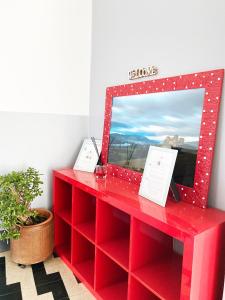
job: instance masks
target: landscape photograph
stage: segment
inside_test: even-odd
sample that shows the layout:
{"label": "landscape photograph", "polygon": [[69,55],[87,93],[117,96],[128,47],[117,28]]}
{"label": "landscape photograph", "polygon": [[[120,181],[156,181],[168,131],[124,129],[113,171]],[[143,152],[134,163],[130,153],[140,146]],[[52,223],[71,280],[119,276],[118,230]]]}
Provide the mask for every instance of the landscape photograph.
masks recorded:
{"label": "landscape photograph", "polygon": [[194,176],[199,139],[202,111],[204,96],[204,89],[193,89],[189,90],[185,90],[127,96],[115,97],[113,99],[108,162],[117,165],[134,170],[134,171],[143,172],[150,144],[151,145],[179,150],[173,176],[176,183],[188,186],[193,186]]}

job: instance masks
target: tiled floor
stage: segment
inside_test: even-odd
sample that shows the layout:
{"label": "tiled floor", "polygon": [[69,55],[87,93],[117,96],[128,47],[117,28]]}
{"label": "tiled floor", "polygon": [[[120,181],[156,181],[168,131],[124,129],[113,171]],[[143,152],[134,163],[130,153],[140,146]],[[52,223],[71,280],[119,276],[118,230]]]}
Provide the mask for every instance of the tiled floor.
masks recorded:
{"label": "tiled floor", "polygon": [[85,287],[82,283],[79,283],[73,274],[65,264],[61,260],[59,257],[53,257],[46,261],[46,262],[28,266],[24,269],[21,268],[10,260],[10,251],[0,253],[0,300],[70,300],[93,300],[95,299]]}

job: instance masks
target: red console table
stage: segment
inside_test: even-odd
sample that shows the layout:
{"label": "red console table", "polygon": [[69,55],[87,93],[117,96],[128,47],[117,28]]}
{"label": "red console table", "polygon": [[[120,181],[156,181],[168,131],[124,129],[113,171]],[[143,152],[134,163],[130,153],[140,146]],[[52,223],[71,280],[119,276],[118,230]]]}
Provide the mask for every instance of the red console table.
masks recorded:
{"label": "red console table", "polygon": [[[213,208],[202,209],[183,202],[178,203],[168,200],[166,208],[161,207],[149,201],[138,195],[138,185],[110,176],[105,180],[96,180],[94,174],[70,170],[54,171],[54,184],[55,250],[74,273],[90,290],[98,299],[111,300],[154,300],[158,299],[173,300],[221,300],[224,280],[225,254],[225,212]],[[175,253],[173,243],[176,238],[183,246],[182,254]]]}

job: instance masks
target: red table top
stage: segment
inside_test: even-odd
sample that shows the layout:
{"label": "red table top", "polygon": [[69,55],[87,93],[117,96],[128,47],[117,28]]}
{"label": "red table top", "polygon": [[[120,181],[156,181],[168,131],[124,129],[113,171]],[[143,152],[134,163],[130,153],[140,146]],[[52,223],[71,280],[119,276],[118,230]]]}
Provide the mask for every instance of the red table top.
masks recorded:
{"label": "red table top", "polygon": [[54,175],[82,189],[108,203],[148,223],[178,239],[183,240],[187,237],[192,237],[221,224],[225,222],[225,211],[211,208],[202,209],[186,202],[175,202],[169,199],[166,204],[166,207],[162,207],[147,199],[138,195],[139,186],[119,178],[108,175],[106,179],[96,179],[94,174],[70,169],[65,169],[58,171],[54,171]]}

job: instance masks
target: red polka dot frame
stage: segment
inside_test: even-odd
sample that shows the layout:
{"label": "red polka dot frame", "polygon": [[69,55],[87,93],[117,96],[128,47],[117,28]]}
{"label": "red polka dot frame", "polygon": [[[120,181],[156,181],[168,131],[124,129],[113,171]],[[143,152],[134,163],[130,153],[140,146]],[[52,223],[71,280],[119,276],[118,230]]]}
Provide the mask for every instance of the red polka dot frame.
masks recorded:
{"label": "red polka dot frame", "polygon": [[[180,193],[181,201],[185,201],[202,208],[206,208],[207,206],[212,165],[216,136],[219,109],[222,91],[222,85],[224,74],[224,69],[219,70],[216,70],[172,77],[135,83],[109,87],[106,90],[105,116],[104,123],[103,139],[102,150],[102,160],[105,165],[108,161],[108,151],[110,135],[111,118],[112,110],[112,103],[113,97],[140,94],[174,91],[189,89],[204,88],[205,90],[199,141],[199,146],[197,154],[194,182],[193,188],[188,187],[176,184]],[[140,184],[142,174],[116,165],[108,164],[108,173],[134,183]]]}

